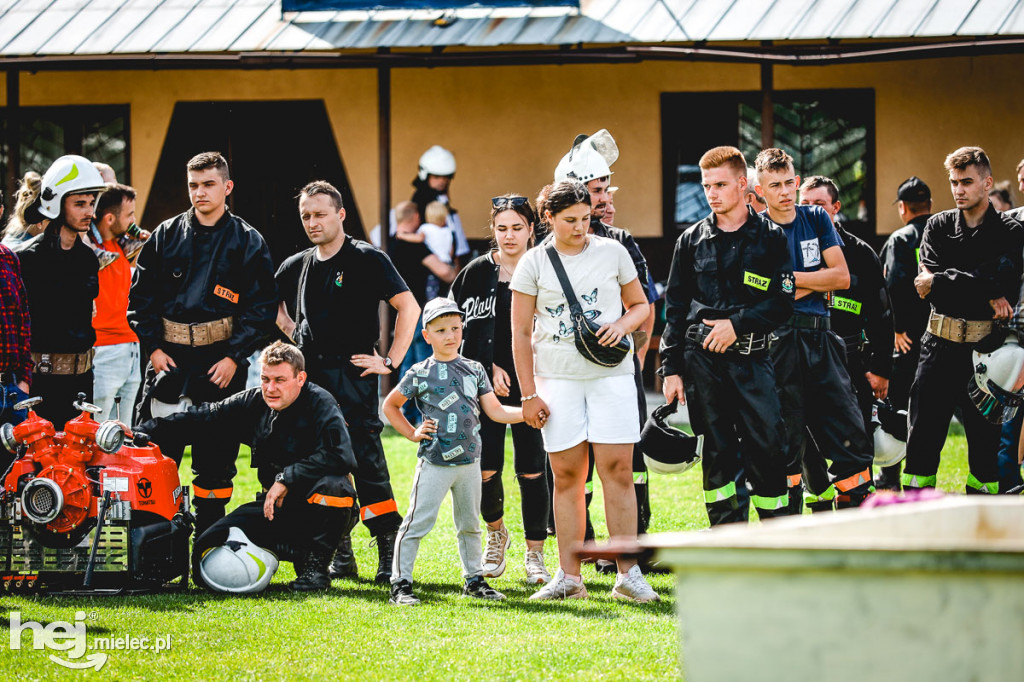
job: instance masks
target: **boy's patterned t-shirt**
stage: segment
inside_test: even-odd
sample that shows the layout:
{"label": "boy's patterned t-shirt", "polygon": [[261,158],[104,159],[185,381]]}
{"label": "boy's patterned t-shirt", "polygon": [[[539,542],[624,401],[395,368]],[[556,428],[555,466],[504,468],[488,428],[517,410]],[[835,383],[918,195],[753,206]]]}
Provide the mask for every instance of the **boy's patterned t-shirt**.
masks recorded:
{"label": "boy's patterned t-shirt", "polygon": [[431,439],[419,442],[418,456],[435,465],[450,466],[468,464],[479,458],[481,449],[479,397],[493,391],[485,370],[480,363],[464,358],[460,355],[452,361],[442,362],[431,357],[412,366],[401,379],[398,388],[402,395],[413,401],[423,416],[437,421],[437,431]]}

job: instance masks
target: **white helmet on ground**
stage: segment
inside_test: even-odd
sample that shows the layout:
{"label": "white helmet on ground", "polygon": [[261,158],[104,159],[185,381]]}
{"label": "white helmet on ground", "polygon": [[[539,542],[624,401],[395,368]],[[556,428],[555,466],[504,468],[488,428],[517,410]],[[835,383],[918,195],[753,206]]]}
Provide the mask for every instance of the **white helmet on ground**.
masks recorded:
{"label": "white helmet on ground", "polygon": [[65,196],[75,194],[98,193],[105,190],[106,186],[99,172],[88,159],[77,155],[66,155],[57,159],[43,175],[41,184],[39,213],[46,218],[55,219],[59,216]]}
{"label": "white helmet on ground", "polygon": [[615,141],[606,129],[602,129],[590,136],[578,135],[574,141],[569,152],[558,162],[553,179],[556,183],[571,179],[586,183],[596,178],[608,177],[612,174],[610,167],[617,159],[619,154]]}
{"label": "white helmet on ground", "polygon": [[872,415],[874,450],[874,466],[885,467],[895,465],[906,457],[907,421],[907,412],[903,410],[897,411],[886,401],[875,401],[872,410]]}
{"label": "white helmet on ground", "polygon": [[1011,332],[1006,338],[1002,346],[989,353],[973,352],[974,375],[968,384],[970,397],[981,413],[990,423],[1000,424],[1012,420],[1021,404],[1022,396],[1020,379],[1024,370],[1024,350],[1020,346],[1016,334]]}
{"label": "white helmet on ground", "polygon": [[448,150],[438,145],[434,145],[421,155],[419,162],[419,180],[426,180],[428,175],[442,176],[451,176],[455,174],[456,170],[456,163],[454,155]]}
{"label": "white helmet on ground", "polygon": [[263,591],[271,581],[279,565],[277,557],[272,553],[253,544],[239,527],[231,527],[225,544],[208,550],[200,561],[199,568],[202,579],[213,590],[230,593],[254,593]]}

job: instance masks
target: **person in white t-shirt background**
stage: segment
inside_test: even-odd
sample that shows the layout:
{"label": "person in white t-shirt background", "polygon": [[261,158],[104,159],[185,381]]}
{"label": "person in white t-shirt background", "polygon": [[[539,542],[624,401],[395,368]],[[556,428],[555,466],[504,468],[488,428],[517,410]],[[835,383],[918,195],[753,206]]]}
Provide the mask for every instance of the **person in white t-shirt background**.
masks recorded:
{"label": "person in white t-shirt background", "polygon": [[[635,394],[631,357],[611,368],[588,362],[575,348],[569,305],[544,246],[525,253],[511,280],[513,355],[521,390],[525,422],[541,431],[554,475],[554,508],[560,567],[553,579],[530,598],[537,599],[585,598],[587,594],[574,551],[583,540],[585,523],[584,490],[588,466],[588,447],[593,445],[598,473],[602,482],[609,533],[613,539],[636,539],[636,508],[632,477],[632,445],[639,440],[639,416],[636,401],[622,399]],[[601,326],[598,332],[601,345],[614,345],[639,327],[650,310],[629,253],[616,241],[589,234],[591,198],[585,185],[573,179],[556,184],[539,210],[552,236],[551,243],[562,263],[585,315]],[[641,601],[659,599],[647,583],[634,559],[620,559],[613,597]]]}

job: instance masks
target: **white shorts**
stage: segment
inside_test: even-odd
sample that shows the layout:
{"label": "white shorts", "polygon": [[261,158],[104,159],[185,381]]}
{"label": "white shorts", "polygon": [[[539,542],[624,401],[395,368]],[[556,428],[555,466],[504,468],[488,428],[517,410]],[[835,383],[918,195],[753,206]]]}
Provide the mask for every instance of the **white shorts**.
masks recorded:
{"label": "white shorts", "polygon": [[632,374],[581,380],[535,377],[537,394],[548,406],[550,413],[545,426],[541,429],[545,450],[550,453],[566,450],[584,441],[601,444],[614,444],[635,443],[639,441],[640,431],[636,386]]}

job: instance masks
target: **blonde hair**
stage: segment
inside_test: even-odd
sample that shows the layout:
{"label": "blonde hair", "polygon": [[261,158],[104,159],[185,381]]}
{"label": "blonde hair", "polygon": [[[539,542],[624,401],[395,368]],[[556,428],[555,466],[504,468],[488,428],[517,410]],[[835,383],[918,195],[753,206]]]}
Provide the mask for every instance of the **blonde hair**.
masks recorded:
{"label": "blonde hair", "polygon": [[432,201],[425,206],[425,220],[430,223],[441,226],[446,224],[449,213],[447,207],[442,203],[438,201]]}
{"label": "blonde hair", "polygon": [[39,223],[26,223],[26,211],[38,198],[41,188],[41,176],[33,171],[28,171],[21,180],[19,188],[15,194],[15,205],[4,232],[4,237],[17,237],[25,233],[38,234],[41,230],[33,230]]}

